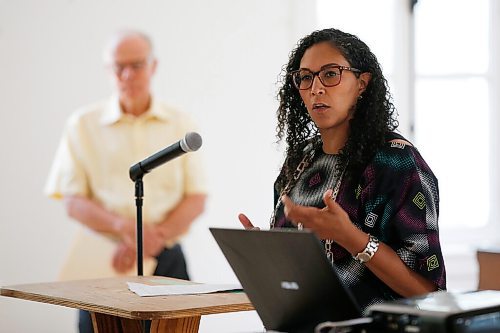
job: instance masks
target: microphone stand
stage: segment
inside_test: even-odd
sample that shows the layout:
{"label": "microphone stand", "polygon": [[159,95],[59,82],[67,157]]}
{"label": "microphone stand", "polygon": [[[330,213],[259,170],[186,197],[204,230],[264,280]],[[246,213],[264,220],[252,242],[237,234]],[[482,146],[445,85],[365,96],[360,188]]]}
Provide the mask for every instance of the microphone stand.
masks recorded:
{"label": "microphone stand", "polygon": [[142,213],[143,197],[144,193],[142,180],[143,176],[151,170],[168,161],[190,151],[195,151],[199,149],[202,143],[201,136],[197,133],[191,132],[186,134],[185,138],[174,144],[131,166],[129,170],[130,179],[135,182],[135,193],[137,213],[137,226],[136,230],[137,238],[137,268],[138,276],[143,276],[143,228]]}
{"label": "microphone stand", "polygon": [[142,175],[135,180],[135,191],[137,218],[136,234],[137,236],[137,272],[138,276],[143,276],[143,226],[142,217],[143,195],[144,195],[143,186]]}

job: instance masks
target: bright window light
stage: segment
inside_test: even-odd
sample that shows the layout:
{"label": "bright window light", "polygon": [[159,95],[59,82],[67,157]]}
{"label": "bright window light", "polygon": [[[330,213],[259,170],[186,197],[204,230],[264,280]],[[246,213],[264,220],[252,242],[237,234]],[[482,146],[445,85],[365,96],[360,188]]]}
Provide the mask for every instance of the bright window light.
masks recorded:
{"label": "bright window light", "polygon": [[415,134],[416,142],[425,159],[432,162],[431,167],[439,180],[440,196],[440,226],[445,228],[482,227],[488,223],[490,202],[489,176],[490,172],[490,126],[489,83],[487,75],[489,58],[489,9],[487,0],[420,0],[415,7],[415,57],[416,71],[415,94]]}

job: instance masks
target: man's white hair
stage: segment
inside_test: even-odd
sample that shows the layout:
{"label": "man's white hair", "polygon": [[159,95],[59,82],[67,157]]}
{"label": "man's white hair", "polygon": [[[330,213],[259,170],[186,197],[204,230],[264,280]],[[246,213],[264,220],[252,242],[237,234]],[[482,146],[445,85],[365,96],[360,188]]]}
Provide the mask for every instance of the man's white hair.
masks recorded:
{"label": "man's white hair", "polygon": [[111,35],[103,51],[103,59],[105,64],[110,64],[113,60],[113,54],[118,44],[127,38],[132,37],[138,37],[143,40],[148,44],[149,48],[149,54],[148,59],[151,60],[154,58],[154,51],[153,44],[150,37],[145,33],[141,31],[128,29],[126,30],[120,30],[115,33]]}

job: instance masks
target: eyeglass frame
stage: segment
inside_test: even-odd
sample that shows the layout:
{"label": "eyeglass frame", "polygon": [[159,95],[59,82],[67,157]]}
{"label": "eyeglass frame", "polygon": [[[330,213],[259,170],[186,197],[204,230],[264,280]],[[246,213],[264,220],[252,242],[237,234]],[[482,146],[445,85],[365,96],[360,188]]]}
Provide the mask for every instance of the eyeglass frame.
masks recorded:
{"label": "eyeglass frame", "polygon": [[[298,69],[290,72],[289,74],[291,77],[294,86],[299,90],[307,90],[311,88],[314,82],[315,77],[318,77],[321,83],[326,87],[333,87],[339,85],[341,81],[342,77],[342,71],[347,70],[353,72],[357,77],[364,72],[358,69],[353,67],[340,65],[332,63],[333,64],[327,64],[322,66],[320,70],[315,72],[308,69]],[[340,72],[339,77],[339,82],[333,85],[328,85],[324,83],[319,74],[323,71],[330,68],[338,68]],[[298,87],[294,77],[298,73],[305,70],[308,71],[313,75],[310,86],[306,88],[302,88]]]}
{"label": "eyeglass frame", "polygon": [[119,64],[121,63],[113,63],[109,65],[111,69],[117,76],[121,76],[125,69],[128,67],[134,72],[138,72],[144,69],[149,65],[151,64],[154,59],[150,54],[147,58],[142,60],[125,63]]}

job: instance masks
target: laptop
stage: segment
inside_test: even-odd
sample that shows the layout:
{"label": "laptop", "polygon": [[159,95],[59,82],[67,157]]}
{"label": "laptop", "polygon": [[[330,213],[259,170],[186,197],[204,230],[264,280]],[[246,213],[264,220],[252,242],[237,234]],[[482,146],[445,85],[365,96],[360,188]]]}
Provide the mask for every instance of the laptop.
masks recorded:
{"label": "laptop", "polygon": [[210,228],[211,232],[233,270],[267,330],[280,331],[294,333],[313,332],[318,324],[328,321],[342,321],[362,317],[361,310],[349,290],[345,287],[334,269],[326,257],[322,243],[313,232],[290,229],[257,230]]}

